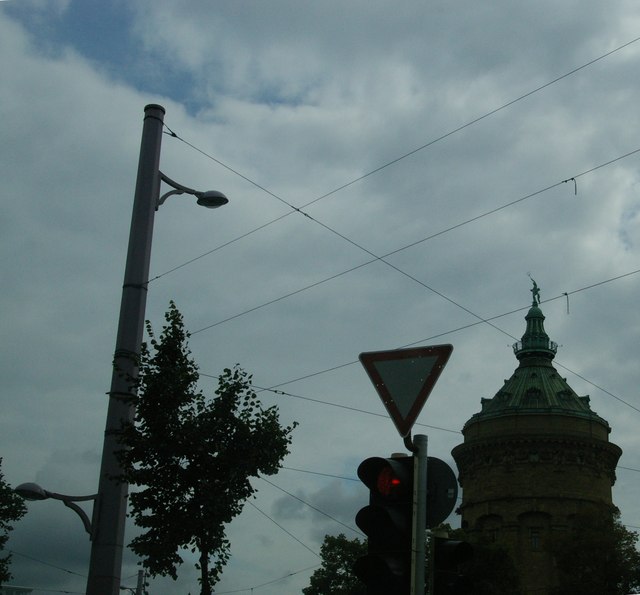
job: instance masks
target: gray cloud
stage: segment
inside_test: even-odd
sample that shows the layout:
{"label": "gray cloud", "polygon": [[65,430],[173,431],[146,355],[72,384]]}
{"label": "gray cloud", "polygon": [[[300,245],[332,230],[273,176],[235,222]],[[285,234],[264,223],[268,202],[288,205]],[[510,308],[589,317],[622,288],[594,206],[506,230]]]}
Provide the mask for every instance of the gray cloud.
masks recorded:
{"label": "gray cloud", "polygon": [[[547,332],[560,346],[556,366],[579,394],[590,394],[593,409],[612,423],[612,439],[625,450],[619,465],[637,470],[637,367],[633,365],[638,342],[637,274],[602,282],[638,270],[638,155],[608,163],[638,148],[636,65],[640,49],[637,42],[531,95],[524,95],[637,37],[638,8],[623,1],[580,6],[452,3],[364,3],[303,5],[289,2],[192,2],[188,12],[169,2],[116,2],[85,15],[77,3],[4,2],[0,8],[0,55],[5,67],[0,91],[2,215],[2,390],[1,449],[4,476],[12,485],[35,479],[53,491],[92,494],[96,483],[144,105],[155,101],[167,107],[166,125],[201,152],[170,136],[163,137],[162,170],[191,187],[222,189],[232,200],[223,210],[202,214],[186,198],[174,197],[157,213],[147,315],[158,328],[170,299],[176,300],[192,332],[191,347],[203,373],[213,375],[239,361],[259,385],[290,393],[259,392],[265,405],[278,404],[283,422],[299,421],[287,467],[353,478],[360,459],[402,450],[402,444],[357,359],[358,353],[410,344],[452,342],[455,351],[413,431],[429,435],[429,453],[453,464],[449,451],[462,440],[458,431],[517,365],[510,346],[523,332],[532,273],[541,287]],[[298,593],[306,585],[324,534],[347,530],[268,484],[257,482],[256,509],[249,505],[228,529],[234,553],[218,590],[248,589],[284,577],[290,578],[260,588],[263,594]],[[78,519],[58,502],[33,503],[13,534],[9,546],[42,562],[14,556],[14,573],[19,584],[81,592],[85,580],[46,563],[85,575],[89,546]],[[367,493],[357,482],[284,470],[270,481],[349,525]],[[613,496],[626,524],[640,526],[640,511],[633,496],[637,472],[620,468]],[[198,589],[188,553],[179,582],[157,579],[151,585],[157,595]],[[303,210],[254,232],[258,227],[331,192]],[[135,577],[137,560],[128,552],[124,576]],[[213,392],[215,380],[202,376],[203,390]],[[242,173],[250,182],[210,159],[207,154]],[[307,546],[307,550],[277,526],[269,516]],[[415,243],[381,261],[375,258]]]}

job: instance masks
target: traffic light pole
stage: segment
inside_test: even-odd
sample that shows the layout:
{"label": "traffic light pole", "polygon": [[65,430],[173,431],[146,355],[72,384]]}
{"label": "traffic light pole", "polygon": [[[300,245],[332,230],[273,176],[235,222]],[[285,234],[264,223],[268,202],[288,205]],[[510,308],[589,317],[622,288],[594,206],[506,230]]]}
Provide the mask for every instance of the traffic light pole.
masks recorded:
{"label": "traffic light pole", "polygon": [[414,470],[413,519],[412,554],[412,570],[411,595],[424,595],[425,589],[426,537],[427,503],[427,455],[428,437],[424,435],[416,435],[413,439],[413,450],[415,459]]}

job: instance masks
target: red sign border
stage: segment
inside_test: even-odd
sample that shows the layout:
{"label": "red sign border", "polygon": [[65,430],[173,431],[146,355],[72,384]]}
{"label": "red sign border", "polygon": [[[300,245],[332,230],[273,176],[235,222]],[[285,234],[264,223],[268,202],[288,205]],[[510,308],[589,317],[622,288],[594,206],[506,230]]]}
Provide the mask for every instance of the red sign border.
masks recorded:
{"label": "red sign border", "polygon": [[[372,352],[364,352],[359,355],[359,359],[374,386],[400,434],[403,438],[409,435],[416,420],[450,356],[454,347],[449,343],[440,345]],[[392,396],[388,391],[384,382],[374,365],[375,362],[428,357],[436,355],[437,359],[422,388],[418,394],[406,417],[403,418]]]}

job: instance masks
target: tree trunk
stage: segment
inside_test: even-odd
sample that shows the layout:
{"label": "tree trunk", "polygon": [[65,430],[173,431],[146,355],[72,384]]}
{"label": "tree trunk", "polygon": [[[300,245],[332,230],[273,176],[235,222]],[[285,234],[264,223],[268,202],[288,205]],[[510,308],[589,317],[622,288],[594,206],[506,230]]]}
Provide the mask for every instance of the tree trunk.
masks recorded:
{"label": "tree trunk", "polygon": [[209,561],[209,557],[207,549],[201,549],[200,554],[200,558],[199,562],[201,571],[201,595],[212,595],[212,588],[210,584],[208,569]]}

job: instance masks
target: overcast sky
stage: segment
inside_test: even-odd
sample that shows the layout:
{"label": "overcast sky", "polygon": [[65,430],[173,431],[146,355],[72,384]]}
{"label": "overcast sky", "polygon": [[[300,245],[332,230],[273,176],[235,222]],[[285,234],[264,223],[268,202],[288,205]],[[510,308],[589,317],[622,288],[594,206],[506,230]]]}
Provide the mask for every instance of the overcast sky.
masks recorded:
{"label": "overcast sky", "polygon": [[[264,405],[279,404],[282,423],[299,422],[285,467],[276,477],[254,480],[259,494],[228,529],[233,554],[216,592],[299,595],[319,561],[317,554],[325,533],[356,535],[354,516],[368,496],[355,477],[361,459],[403,450],[402,442],[357,358],[360,352],[451,342],[453,353],[413,431],[429,436],[429,454],[449,461],[465,421],[480,409],[480,399],[492,397],[518,365],[510,345],[523,335],[533,276],[540,287],[548,335],[560,345],[555,366],[579,395],[590,395],[592,408],[612,425],[611,439],[623,449],[613,494],[626,525],[640,527],[639,374],[640,189],[639,178],[640,7],[635,0],[511,2],[369,0],[344,2],[170,0],[7,0],[0,2],[0,110],[2,390],[0,452],[5,479],[12,485],[34,480],[51,490],[81,496],[96,490],[144,106],[154,102],[166,107],[165,123],[177,136],[164,135],[160,169],[188,187],[223,190],[231,203],[218,211],[200,211],[190,198],[171,197],[156,215],[147,316],[158,329],[171,299],[182,310],[205,391],[212,392],[221,369],[239,363],[252,374],[259,393]],[[14,583],[49,592],[84,593],[90,544],[78,518],[58,502],[32,503],[12,535]],[[199,592],[191,554],[177,581],[151,580],[152,595]],[[135,586],[136,558],[127,551],[122,584]]]}

